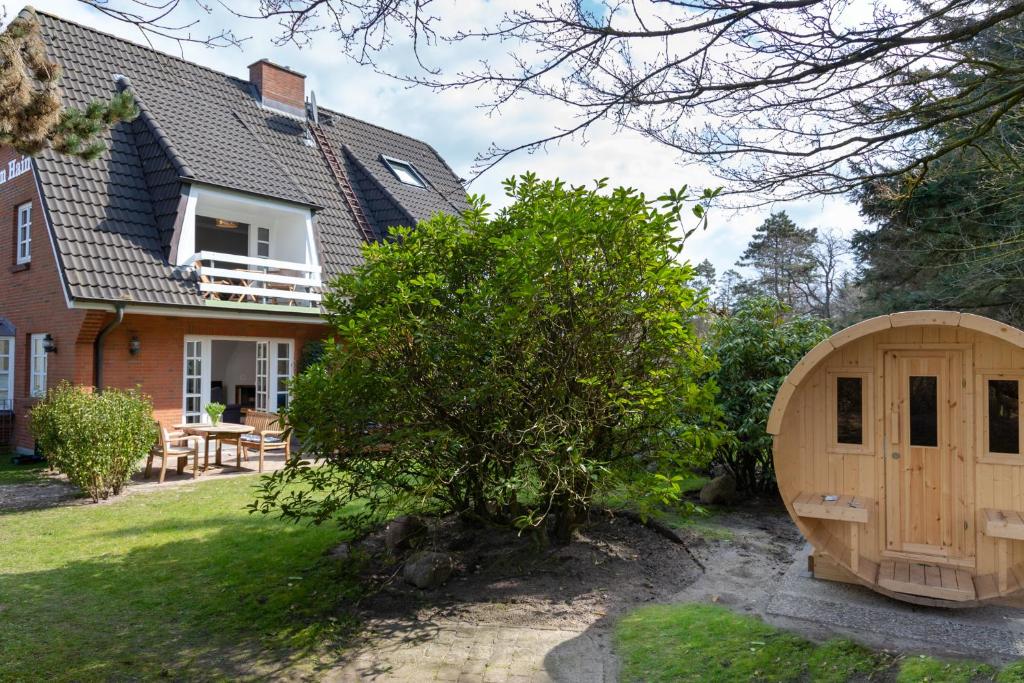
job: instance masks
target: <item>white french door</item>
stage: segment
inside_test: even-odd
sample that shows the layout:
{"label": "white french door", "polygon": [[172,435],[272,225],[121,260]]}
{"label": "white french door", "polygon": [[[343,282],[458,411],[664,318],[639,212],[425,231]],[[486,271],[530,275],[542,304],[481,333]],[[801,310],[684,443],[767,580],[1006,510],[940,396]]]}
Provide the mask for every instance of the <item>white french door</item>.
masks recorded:
{"label": "white french door", "polygon": [[218,340],[255,343],[255,405],[257,410],[275,412],[287,406],[289,398],[288,383],[294,372],[294,346],[292,340],[218,336],[190,336],[185,337],[185,359],[183,383],[183,416],[186,423],[204,422],[208,420],[204,409],[210,400],[213,370],[212,363],[212,342]]}
{"label": "white french door", "polygon": [[270,377],[273,396],[274,413],[288,406],[289,398],[288,385],[293,373],[292,346],[291,341],[275,341],[270,344],[274,349],[272,371]]}
{"label": "white french door", "polygon": [[203,421],[205,405],[209,402],[209,342],[204,344],[202,340],[186,338],[185,345],[184,388],[184,402],[183,411],[185,423],[197,423]]}

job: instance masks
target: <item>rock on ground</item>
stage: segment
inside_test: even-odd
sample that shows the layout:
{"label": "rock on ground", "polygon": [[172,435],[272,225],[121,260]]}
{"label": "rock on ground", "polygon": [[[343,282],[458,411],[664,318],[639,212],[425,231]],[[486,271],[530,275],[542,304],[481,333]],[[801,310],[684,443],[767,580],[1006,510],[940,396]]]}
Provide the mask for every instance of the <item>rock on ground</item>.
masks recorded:
{"label": "rock on ground", "polygon": [[422,589],[435,589],[445,584],[451,576],[454,566],[453,558],[450,554],[431,551],[422,551],[413,554],[407,560],[403,569],[403,579],[408,583]]}
{"label": "rock on ground", "polygon": [[734,477],[729,474],[723,474],[713,479],[704,486],[700,493],[700,503],[710,505],[728,505],[734,503],[737,499],[737,483]]}

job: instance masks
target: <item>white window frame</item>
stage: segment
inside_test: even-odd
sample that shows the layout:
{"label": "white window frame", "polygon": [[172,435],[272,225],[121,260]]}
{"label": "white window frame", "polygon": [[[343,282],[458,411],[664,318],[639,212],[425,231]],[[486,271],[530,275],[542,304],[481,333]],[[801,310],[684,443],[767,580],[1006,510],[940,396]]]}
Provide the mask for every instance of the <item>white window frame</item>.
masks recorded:
{"label": "white window frame", "polygon": [[31,260],[31,224],[32,202],[26,202],[18,206],[16,210],[17,219],[16,232],[17,236],[16,245],[16,263],[20,265],[29,263]]}
{"label": "white window frame", "polygon": [[47,388],[47,370],[48,360],[45,348],[45,341],[46,333],[35,333],[30,336],[30,359],[29,392],[30,397],[41,398],[45,396]]}
{"label": "white window frame", "polygon": [[[209,359],[209,344],[203,344],[200,340],[187,338],[184,345],[183,386],[183,422],[188,424],[205,422],[205,407],[209,400],[209,389],[207,388],[204,401],[203,386],[204,373],[208,376]],[[189,379],[197,380],[199,388],[199,393],[189,391]],[[190,397],[198,400],[197,410],[191,412],[188,406]],[[189,361],[198,366],[199,374],[189,374]]]}
{"label": "white window frame", "polygon": [[[411,162],[382,155],[382,159],[398,180],[404,184],[425,189],[427,186],[425,178]],[[398,166],[401,166],[408,170],[411,174],[415,178],[416,182],[411,182],[403,178],[398,170]]]}
{"label": "white window frame", "polygon": [[[252,251],[252,255],[258,258],[265,258],[269,259],[271,256],[272,237],[270,228],[263,226],[250,226],[254,228],[254,239],[255,245]],[[266,231],[266,239],[261,239],[261,231]],[[266,254],[260,254],[261,249],[265,245]]]}
{"label": "white window frame", "polygon": [[261,340],[257,342],[256,353],[255,396],[255,410],[267,412],[269,408],[269,394],[270,375],[269,352],[270,342]]}
{"label": "white window frame", "polygon": [[[0,410],[7,410],[12,408],[14,396],[15,354],[15,338],[12,336],[0,336],[0,361],[7,360],[7,369],[5,371],[0,368]],[[6,344],[6,354],[3,347]]]}

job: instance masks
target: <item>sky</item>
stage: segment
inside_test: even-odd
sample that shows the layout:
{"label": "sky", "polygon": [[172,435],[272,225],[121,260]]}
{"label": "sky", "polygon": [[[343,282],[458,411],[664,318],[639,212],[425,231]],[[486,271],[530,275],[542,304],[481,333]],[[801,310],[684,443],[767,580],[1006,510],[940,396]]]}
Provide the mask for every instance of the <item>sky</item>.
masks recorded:
{"label": "sky", "polygon": [[[213,14],[203,14],[196,5],[185,2],[181,19],[191,13],[203,23],[195,31],[205,35],[229,26],[238,36],[248,37],[241,48],[208,48],[149,37],[155,48],[241,78],[247,78],[247,65],[263,57],[306,74],[307,92],[314,91],[319,104],[429,142],[462,177],[471,178],[474,158],[493,143],[505,147],[551,134],[555,122],[569,120],[557,103],[514,102],[495,113],[487,110],[488,92],[469,90],[438,92],[410,87],[345,57],[329,32],[318,33],[308,47],[274,45],[277,26],[273,21],[244,21],[226,14],[216,3],[209,4]],[[585,141],[571,140],[532,154],[522,153],[506,159],[473,182],[468,191],[485,195],[496,208],[506,203],[500,181],[531,169],[542,177],[559,177],[574,184],[586,184],[597,178],[608,178],[611,185],[636,187],[652,198],[685,184],[694,189],[721,185],[707,169],[687,163],[674,151],[631,132],[613,131],[609,125],[591,130]],[[694,263],[709,259],[720,273],[734,266],[757,225],[772,211],[786,210],[799,226],[832,229],[847,235],[864,225],[855,206],[839,198],[780,203],[738,212],[726,209],[712,210],[707,229],[692,235],[682,255]],[[77,0],[31,0],[36,8],[144,44],[146,40],[134,26],[111,20]],[[505,48],[463,44],[456,47],[441,45],[428,52],[426,57],[450,71],[473,67],[486,50]],[[458,0],[461,19],[493,22],[514,0]],[[390,70],[402,71],[412,67],[410,50],[399,43],[381,59]],[[9,20],[23,7],[23,3],[0,0],[3,15]]]}

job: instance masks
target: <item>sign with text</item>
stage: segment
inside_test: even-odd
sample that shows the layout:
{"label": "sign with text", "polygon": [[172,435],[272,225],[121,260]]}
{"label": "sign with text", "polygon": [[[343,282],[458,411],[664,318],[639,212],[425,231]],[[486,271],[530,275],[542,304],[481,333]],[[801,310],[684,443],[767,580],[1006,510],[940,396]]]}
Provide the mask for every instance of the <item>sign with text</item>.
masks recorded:
{"label": "sign with text", "polygon": [[1,185],[31,170],[31,158],[23,155],[18,158],[10,160],[6,165],[0,165],[0,185]]}

